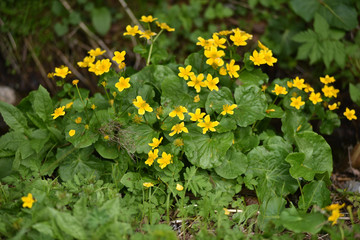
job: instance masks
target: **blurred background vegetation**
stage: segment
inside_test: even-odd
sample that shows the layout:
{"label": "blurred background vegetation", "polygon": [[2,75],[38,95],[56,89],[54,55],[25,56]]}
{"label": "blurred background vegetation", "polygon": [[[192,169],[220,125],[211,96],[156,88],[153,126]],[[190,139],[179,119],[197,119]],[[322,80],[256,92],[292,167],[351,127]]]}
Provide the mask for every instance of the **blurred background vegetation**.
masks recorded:
{"label": "blurred background vegetation", "polygon": [[[126,64],[136,69],[144,67],[146,61],[139,56],[147,49],[135,39],[122,36],[128,24],[134,25],[142,15],[153,15],[177,30],[159,39],[153,54],[157,64],[182,63],[188,54],[200,49],[196,45],[197,37],[210,38],[213,32],[237,27],[254,35],[254,39],[244,50],[252,50],[260,40],[273,51],[278,60],[274,68],[264,67],[263,71],[269,75],[270,79],[302,77],[306,81],[319,89],[319,78],[327,74],[336,78],[335,86],[341,90],[338,99],[342,104],[341,109],[347,107],[356,109],[359,114],[360,96],[360,40],[359,23],[360,1],[356,0],[185,0],[178,1],[166,0],[151,1],[141,0],[125,1],[121,0],[2,0],[0,4],[0,85],[12,87],[16,92],[19,100],[41,84],[54,94],[59,90],[55,82],[47,77],[47,73],[52,72],[56,66],[66,65],[80,81],[80,86],[88,88],[94,93],[99,90],[96,78],[86,71],[78,70],[76,63],[82,60],[88,50],[98,47],[112,51],[126,51]],[[334,133],[334,142],[344,141],[344,147],[358,140],[359,124],[345,122],[345,129]]]}

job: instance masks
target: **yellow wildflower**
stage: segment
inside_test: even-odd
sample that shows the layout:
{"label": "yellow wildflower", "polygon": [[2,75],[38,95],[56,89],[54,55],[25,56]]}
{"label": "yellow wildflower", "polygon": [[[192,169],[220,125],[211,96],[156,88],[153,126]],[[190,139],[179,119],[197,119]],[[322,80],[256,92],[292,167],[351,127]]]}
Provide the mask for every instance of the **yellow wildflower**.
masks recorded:
{"label": "yellow wildflower", "polygon": [[233,41],[234,45],[239,46],[243,46],[247,45],[246,39],[247,41],[249,38],[249,34],[245,33],[247,32],[242,31],[239,29],[235,29],[234,31],[234,35],[231,35],[230,38]]}
{"label": "yellow wildflower", "polygon": [[206,50],[207,50],[211,47],[214,46],[213,40],[211,39],[207,40],[201,37],[196,38],[198,39],[198,43],[197,41],[196,45],[200,45],[201,46]]}
{"label": "yellow wildflower", "polygon": [[140,115],[144,115],[145,113],[145,111],[150,112],[154,111],[153,110],[148,103],[147,104],[145,100],[143,100],[141,96],[137,96],[136,98],[137,99],[133,101],[133,103],[138,109],[138,114]]}
{"label": "yellow wildflower", "polygon": [[185,188],[181,185],[179,184],[178,184],[176,186],[176,190],[181,191]]}
{"label": "yellow wildflower", "polygon": [[219,89],[217,85],[215,84],[219,83],[219,78],[217,77],[213,78],[211,74],[208,74],[206,80],[204,82],[209,89],[211,91],[215,90],[216,91],[220,90]]}
{"label": "yellow wildflower", "polygon": [[230,212],[227,208],[223,208],[224,212],[225,215],[229,215],[230,213]]}
{"label": "yellow wildflower", "polygon": [[73,102],[70,102],[66,104],[65,107],[67,109],[71,108],[73,104]]}
{"label": "yellow wildflower", "polygon": [[96,50],[92,49],[89,51],[88,52],[90,56],[95,57],[99,56],[105,53],[106,51],[107,50],[102,50],[99,48],[94,49]]}
{"label": "yellow wildflower", "polygon": [[118,68],[121,70],[125,68],[126,66],[125,62],[121,62],[120,64],[119,62]]}
{"label": "yellow wildflower", "polygon": [[258,40],[258,45],[261,49],[266,51],[270,49],[268,48],[264,45]]}
{"label": "yellow wildflower", "polygon": [[292,81],[287,81],[287,85],[290,89],[291,87],[292,89],[293,85]]}
{"label": "yellow wildflower", "polygon": [[121,92],[125,89],[130,88],[131,85],[129,84],[130,78],[128,78],[120,77],[119,81],[115,84],[115,87],[119,90],[117,91]]}
{"label": "yellow wildflower", "polygon": [[340,90],[336,89],[332,86],[325,85],[322,89],[322,93],[323,92],[325,97],[329,97],[329,98],[333,97],[337,98],[337,95],[339,91]]}
{"label": "yellow wildflower", "polygon": [[204,121],[198,123],[197,126],[202,127],[203,129],[203,134],[204,134],[209,130],[214,132],[216,131],[215,127],[220,123],[217,121],[212,122],[210,121],[210,117],[208,114],[204,119]]}
{"label": "yellow wildflower", "polygon": [[125,59],[126,52],[125,51],[119,52],[120,51],[115,51],[114,54],[114,58],[113,56],[112,60],[119,64],[123,62]]}
{"label": "yellow wildflower", "polygon": [[135,124],[139,124],[143,121],[142,117],[136,114],[135,114],[132,120],[133,120],[133,122],[137,123]]}
{"label": "yellow wildflower", "polygon": [[330,111],[337,109],[338,107],[337,103],[332,103],[334,104],[328,105],[329,110],[332,110]]}
{"label": "yellow wildflower", "polygon": [[79,65],[78,66],[82,68],[87,67],[95,61],[95,56],[87,56],[83,59],[82,63],[81,61],[76,63]]}
{"label": "yellow wildflower", "polygon": [[333,77],[329,77],[329,75],[324,76],[326,77],[320,77],[320,81],[324,84],[326,85],[327,84],[335,82],[335,78]]}
{"label": "yellow wildflower", "polygon": [[77,117],[75,120],[75,123],[80,124],[82,122],[82,118],[81,117]]}
{"label": "yellow wildflower", "polygon": [[33,197],[31,193],[28,193],[28,195],[21,198],[21,199],[23,202],[22,208],[23,207],[32,208],[33,203],[37,201],[33,198]]}
{"label": "yellow wildflower", "polygon": [[312,101],[312,102],[314,105],[320,102],[322,102],[321,94],[319,93],[312,92],[310,95],[309,100]]}
{"label": "yellow wildflower", "polygon": [[91,109],[95,110],[96,109],[96,105],[94,104],[92,104],[91,107]]}
{"label": "yellow wildflower", "polygon": [[53,114],[50,115],[54,117],[52,118],[55,119],[60,116],[64,116],[65,114],[65,110],[64,112],[65,106],[61,106],[63,107],[56,108]]}
{"label": "yellow wildflower", "polygon": [[314,90],[311,86],[310,84],[306,83],[305,86],[304,90],[306,93],[310,92],[314,92]]}
{"label": "yellow wildflower", "polygon": [[208,59],[207,58],[206,64],[217,67],[220,66],[224,65],[224,62],[221,57],[225,56],[225,55],[224,51],[220,50],[218,51],[216,47],[213,46],[208,49],[210,50],[206,50],[205,49],[204,54]]}
{"label": "yellow wildflower", "polygon": [[153,148],[151,149],[157,148],[162,141],[163,139],[163,137],[159,138],[161,139],[154,138],[152,139],[152,143],[147,144]]}
{"label": "yellow wildflower", "polygon": [[196,121],[194,122],[201,120],[204,116],[207,113],[201,113],[201,109],[199,108],[197,108],[195,112],[196,113],[189,113],[190,117],[191,116],[190,120],[192,121]]}
{"label": "yellow wildflower", "polygon": [[87,124],[83,127],[87,130],[89,129],[89,125]]}
{"label": "yellow wildflower", "polygon": [[105,140],[109,140],[110,139],[109,135],[105,135],[104,138]]}
{"label": "yellow wildflower", "polygon": [[192,66],[190,65],[186,66],[185,68],[181,67],[178,68],[179,70],[178,76],[184,78],[186,80],[190,79],[188,78],[195,75],[194,72],[191,72]]}
{"label": "yellow wildflower", "polygon": [[75,79],[77,80],[73,80],[72,83],[73,85],[77,85],[79,81],[80,80]]}
{"label": "yellow wildflower", "polygon": [[182,114],[187,112],[187,109],[186,108],[182,106],[177,106],[179,107],[176,107],[173,111],[169,113],[169,116],[173,118],[173,117],[178,116],[180,120],[183,120],[184,118],[184,114]]}
{"label": "yellow wildflower", "polygon": [[159,150],[157,149],[153,150],[155,151],[150,150],[148,153],[148,158],[145,162],[145,164],[151,166],[156,158],[158,158],[158,154]]}
{"label": "yellow wildflower", "polygon": [[165,153],[167,152],[163,152],[162,155],[162,157],[157,160],[157,163],[159,163],[159,167],[162,169],[164,168],[171,163],[172,163],[172,155],[170,154]]}
{"label": "yellow wildflower", "polygon": [[299,97],[298,95],[297,99],[296,97],[292,97],[291,100],[290,106],[292,106],[299,110],[301,106],[302,106],[306,103],[304,101],[300,101],[302,100],[300,95]]}
{"label": "yellow wildflower", "polygon": [[76,132],[74,129],[71,129],[68,134],[69,134],[70,137],[74,136]]}
{"label": "yellow wildflower", "polygon": [[187,82],[187,85],[191,87],[194,87],[196,91],[196,92],[200,92],[201,91],[201,87],[206,87],[206,83],[204,81],[203,83],[204,75],[202,73],[197,76],[193,75],[194,76],[190,76],[191,81]]}
{"label": "yellow wildflower", "polygon": [[292,86],[298,88],[300,90],[301,90],[307,86],[304,84],[304,79],[301,79],[297,76],[294,80],[293,78],[293,82]]}
{"label": "yellow wildflower", "polygon": [[346,108],[346,110],[343,114],[345,115],[348,120],[352,120],[352,119],[356,120],[357,118],[355,114],[355,110],[351,110],[348,108]]}
{"label": "yellow wildflower", "polygon": [[177,147],[180,147],[184,145],[184,143],[183,139],[179,138],[175,140],[173,144]]}
{"label": "yellow wildflower", "polygon": [[217,47],[219,47],[224,49],[227,47],[223,44],[226,43],[226,39],[224,38],[220,38],[215,34],[213,34],[212,38],[214,46]]}
{"label": "yellow wildflower", "polygon": [[284,94],[282,95],[286,95],[288,93],[285,87],[283,87],[277,84],[275,84],[275,86],[274,90],[271,91],[273,92],[277,95]]}
{"label": "yellow wildflower", "polygon": [[200,99],[199,94],[195,96],[193,102],[197,103],[198,101],[199,103]]}
{"label": "yellow wildflower", "polygon": [[60,77],[64,79],[68,74],[71,74],[71,72],[68,67],[64,66],[62,67],[56,67],[55,70],[54,76],[56,76]]}
{"label": "yellow wildflower", "polygon": [[258,54],[263,54],[264,56],[265,63],[269,65],[269,66],[273,66],[273,64],[277,62],[277,59],[273,57],[273,54],[271,50],[260,50],[260,53]]}
{"label": "yellow wildflower", "polygon": [[149,30],[147,30],[143,32],[141,30],[140,34],[140,38],[146,38],[148,40],[153,36],[157,35],[156,34],[156,33]]}
{"label": "yellow wildflower", "polygon": [[265,64],[265,62],[266,64],[265,57],[264,53],[260,51],[260,53],[255,50],[254,49],[252,56],[250,56],[250,60],[254,63],[254,65],[260,66],[261,64]]}
{"label": "yellow wildflower", "polygon": [[159,18],[153,18],[152,15],[148,15],[150,16],[142,16],[140,20],[140,21],[148,23],[150,23],[158,19]]}
{"label": "yellow wildflower", "polygon": [[234,111],[233,111],[237,106],[236,104],[232,104],[231,106],[228,104],[224,105],[223,106],[223,110],[220,114],[224,115],[228,114],[233,115],[234,113]]}
{"label": "yellow wildflower", "polygon": [[157,21],[156,20],[156,25],[162,29],[169,31],[169,32],[174,31],[175,31],[175,28],[173,28],[169,27],[166,23],[161,23]]}
{"label": "yellow wildflower", "polygon": [[236,72],[240,70],[240,66],[239,65],[235,65],[235,61],[236,60],[232,59],[229,64],[227,62],[226,67],[227,72],[231,78],[238,78],[239,76],[240,75]]}
{"label": "yellow wildflower", "polygon": [[129,26],[126,26],[126,32],[122,35],[126,36],[127,35],[136,36],[134,35],[139,34],[142,32],[139,29],[139,28],[136,24],[133,28],[131,25],[127,25]]}
{"label": "yellow wildflower", "polygon": [[154,186],[154,184],[150,182],[145,182],[144,181],[143,186],[149,188]]}
{"label": "yellow wildflower", "polygon": [[180,122],[182,123],[176,124],[171,128],[171,131],[174,131],[169,134],[171,136],[172,136],[176,134],[178,134],[182,132],[188,133],[188,129],[185,127],[184,122]]}
{"label": "yellow wildflower", "polygon": [[101,59],[103,60],[99,60],[94,64],[90,64],[89,71],[89,72],[93,72],[97,75],[101,75],[106,72],[109,72],[111,64],[110,59]]}
{"label": "yellow wildflower", "polygon": [[261,91],[264,92],[266,91],[267,87],[267,85],[263,84],[261,87]]}
{"label": "yellow wildflower", "polygon": [[332,212],[331,216],[328,217],[328,221],[334,222],[331,224],[334,225],[336,224],[338,219],[343,216],[344,216],[344,215],[340,213],[340,209],[344,207],[346,205],[344,204],[341,205],[337,204],[332,204],[329,206],[325,207],[326,210],[331,211],[332,211]]}

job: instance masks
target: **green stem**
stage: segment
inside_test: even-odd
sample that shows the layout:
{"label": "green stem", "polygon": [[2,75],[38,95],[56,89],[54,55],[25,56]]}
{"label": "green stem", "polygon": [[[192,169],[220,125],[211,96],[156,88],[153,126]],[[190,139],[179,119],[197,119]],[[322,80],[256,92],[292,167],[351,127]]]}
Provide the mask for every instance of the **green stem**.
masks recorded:
{"label": "green stem", "polygon": [[84,103],[86,102],[84,102],[79,90],[79,89],[77,84],[75,85],[80,99],[84,106],[85,114],[87,121],[88,123],[90,119],[89,118],[87,112],[87,104]]}
{"label": "green stem", "polygon": [[161,29],[161,30],[151,43],[149,52],[147,61],[146,66],[149,66],[150,64],[151,56],[153,48],[153,45],[158,38],[161,34],[163,31],[163,29]]}

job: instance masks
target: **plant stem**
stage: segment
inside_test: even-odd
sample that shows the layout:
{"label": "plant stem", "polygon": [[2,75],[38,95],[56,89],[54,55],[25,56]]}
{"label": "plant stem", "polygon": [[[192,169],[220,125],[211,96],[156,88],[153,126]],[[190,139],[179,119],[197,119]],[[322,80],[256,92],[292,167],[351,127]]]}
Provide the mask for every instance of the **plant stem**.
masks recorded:
{"label": "plant stem", "polygon": [[153,45],[157,39],[161,34],[163,31],[163,29],[161,29],[161,30],[151,43],[149,52],[147,61],[146,66],[149,66],[150,64],[151,56],[153,48]]}

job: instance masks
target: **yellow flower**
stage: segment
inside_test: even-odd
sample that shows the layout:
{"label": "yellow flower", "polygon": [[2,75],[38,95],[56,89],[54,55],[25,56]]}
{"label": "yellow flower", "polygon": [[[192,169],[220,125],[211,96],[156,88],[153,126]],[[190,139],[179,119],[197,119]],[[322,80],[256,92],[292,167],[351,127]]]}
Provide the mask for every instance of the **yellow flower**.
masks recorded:
{"label": "yellow flower", "polygon": [[264,56],[265,63],[269,65],[269,66],[273,66],[273,64],[277,62],[277,59],[273,57],[273,55],[271,50],[260,50],[260,54],[263,54]]}
{"label": "yellow flower", "polygon": [[261,91],[264,92],[266,91],[267,87],[267,85],[263,84],[261,87]]}
{"label": "yellow flower", "polygon": [[48,73],[47,76],[50,80],[51,79],[54,77],[54,73]]}
{"label": "yellow flower", "polygon": [[182,106],[177,106],[179,107],[176,107],[173,111],[169,113],[169,116],[173,118],[173,117],[178,116],[180,120],[183,120],[184,118],[184,114],[182,114],[187,112],[187,109],[186,108]]}
{"label": "yellow flower", "polygon": [[217,121],[212,122],[210,121],[210,117],[208,114],[204,119],[204,121],[198,123],[197,126],[202,127],[203,129],[203,134],[204,134],[209,130],[214,132],[216,131],[215,127],[220,123]]}
{"label": "yellow flower", "polygon": [[332,110],[330,111],[337,109],[338,107],[337,103],[333,103],[332,105],[328,105],[329,110]]}
{"label": "yellow flower", "polygon": [[28,193],[28,195],[21,198],[21,199],[23,202],[23,203],[22,207],[26,208],[24,207],[32,208],[33,203],[37,201],[33,198],[33,197],[31,193]]}
{"label": "yellow flower", "polygon": [[243,46],[247,45],[246,40],[248,40],[250,35],[245,32],[240,30],[241,29],[235,29],[234,31],[233,29],[234,35],[231,35],[230,38],[236,46]]}
{"label": "yellow flower", "polygon": [[132,120],[133,120],[133,122],[137,123],[135,124],[139,124],[143,121],[142,117],[136,114],[135,114]]}
{"label": "yellow flower", "polygon": [[157,21],[156,20],[156,25],[162,29],[169,31],[169,32],[174,31],[175,31],[175,28],[173,28],[169,27],[166,23],[161,23]]}
{"label": "yellow flower", "polygon": [[305,86],[304,90],[306,93],[310,92],[314,92],[314,90],[311,86],[311,85],[306,83]]}
{"label": "yellow flower", "polygon": [[151,149],[157,148],[159,146],[163,139],[163,137],[159,138],[161,139],[154,138],[152,139],[152,143],[147,144],[153,148]]}
{"label": "yellow flower", "polygon": [[201,46],[206,50],[207,50],[211,47],[214,46],[213,40],[212,39],[206,40],[204,38],[200,37],[196,38],[198,39],[198,43],[197,41],[196,45],[200,45]]}
{"label": "yellow flower", "polygon": [[121,70],[125,68],[126,66],[127,65],[123,62],[119,63],[118,69],[119,68]]}
{"label": "yellow flower", "polygon": [[301,106],[302,106],[306,103],[304,101],[300,101],[302,100],[300,95],[299,97],[295,98],[297,97],[292,97],[291,100],[290,106],[292,106],[299,110]]}
{"label": "yellow flower", "polygon": [[101,59],[103,60],[99,60],[94,64],[90,64],[89,71],[89,72],[93,72],[97,75],[102,75],[104,73],[109,71],[110,69],[111,64],[110,59]]}
{"label": "yellow flower", "polygon": [[163,108],[164,107],[160,106],[156,109],[156,115],[157,119],[160,119],[160,115],[161,117],[163,113]]}
{"label": "yellow flower", "polygon": [[56,66],[54,76],[58,76],[64,79],[68,74],[71,74],[71,71],[69,71],[69,68],[65,66],[61,67],[57,68]]}
{"label": "yellow flower", "polygon": [[73,102],[70,102],[66,104],[65,107],[67,109],[71,108],[73,104]]}
{"label": "yellow flower", "polygon": [[107,86],[107,82],[106,81],[102,81],[101,84],[104,88]]}
{"label": "yellow flower", "polygon": [[185,68],[181,67],[178,68],[179,70],[178,76],[184,78],[186,80],[190,79],[188,78],[195,75],[194,72],[191,72],[192,66],[190,65],[186,66]]}
{"label": "yellow flower", "polygon": [[268,114],[271,112],[275,112],[275,109],[267,109],[265,112]]}
{"label": "yellow flower", "polygon": [[125,89],[130,88],[131,85],[129,84],[130,78],[128,78],[120,77],[119,81],[115,84],[115,87],[119,90],[117,91],[121,92]]}
{"label": "yellow flower", "polygon": [[275,86],[274,90],[271,91],[273,92],[277,95],[281,94],[286,95],[288,93],[285,87],[283,87],[277,84],[275,84]]}
{"label": "yellow flower", "polygon": [[140,38],[146,38],[148,40],[153,36],[157,35],[156,34],[156,33],[149,30],[147,30],[145,31],[140,33]]}
{"label": "yellow flower", "polygon": [[149,188],[154,186],[154,184],[150,182],[145,182],[144,181],[143,186]]}
{"label": "yellow flower", "polygon": [[207,113],[201,113],[201,109],[199,108],[197,108],[195,112],[196,113],[189,113],[190,117],[191,116],[190,120],[192,121],[196,121],[194,122],[201,120],[204,116]]}
{"label": "yellow flower", "polygon": [[333,77],[329,77],[329,75],[324,76],[326,77],[320,77],[320,81],[324,84],[327,84],[335,82],[335,78]]}
{"label": "yellow flower", "polygon": [[145,111],[150,112],[154,111],[153,110],[148,103],[147,104],[145,100],[143,100],[141,96],[137,96],[136,98],[137,99],[133,101],[133,103],[138,109],[138,114],[140,115],[144,115],[145,113]]}
{"label": "yellow flower", "polygon": [[339,91],[340,90],[336,89],[332,86],[325,85],[322,89],[322,93],[323,92],[325,97],[329,97],[329,98],[333,97],[337,98],[337,95]]}
{"label": "yellow flower", "polygon": [[233,111],[237,106],[236,104],[232,104],[231,106],[228,104],[224,105],[223,106],[223,111],[220,113],[223,115],[229,114],[232,115],[234,114],[234,111]]}
{"label": "yellow flower", "polygon": [[349,120],[355,119],[356,120],[357,118],[355,114],[355,110],[351,110],[348,108],[345,109],[347,110],[343,113],[345,117]]}
{"label": "yellow flower", "polygon": [[105,135],[104,138],[105,140],[109,140],[110,136],[109,138],[109,135]]}
{"label": "yellow flower", "polygon": [[236,60],[232,59],[229,64],[227,62],[226,67],[227,72],[231,78],[238,78],[239,76],[240,75],[236,72],[240,70],[240,66],[239,65],[235,65],[235,61]]}
{"label": "yellow flower", "polygon": [[252,56],[250,56],[250,60],[254,63],[254,65],[260,66],[261,64],[265,64],[265,62],[266,64],[265,57],[264,53],[260,51],[260,53],[257,52],[257,50],[254,50]]}
{"label": "yellow flower", "polygon": [[210,50],[206,50],[204,51],[204,55],[208,58],[206,62],[206,64],[217,67],[225,65],[224,64],[224,62],[221,57],[225,56],[225,55],[224,51],[220,50],[218,51],[216,47],[213,46],[208,49]]}
{"label": "yellow flower", "polygon": [[89,129],[89,125],[87,124],[83,127],[87,130]]}
{"label": "yellow flower", "polygon": [[270,49],[268,48],[264,45],[258,40],[258,45],[261,49],[266,51]]}
{"label": "yellow flower", "polygon": [[77,117],[75,120],[75,123],[80,124],[82,122],[82,118],[81,117]]}
{"label": "yellow flower", "polygon": [[193,102],[196,103],[200,101],[200,99],[199,95],[196,95],[194,98]]}
{"label": "yellow flower", "polygon": [[87,67],[95,61],[95,56],[88,56],[84,58],[82,62],[80,61],[81,62],[77,62],[78,66],[82,68]]}
{"label": "yellow flower", "polygon": [[148,15],[150,16],[142,16],[140,20],[140,21],[148,23],[150,23],[158,19],[159,18],[153,18],[152,15]]}
{"label": "yellow flower", "polygon": [[218,35],[222,36],[226,36],[231,34],[234,32],[230,30],[223,30],[219,32],[218,31]]}
{"label": "yellow flower", "polygon": [[94,104],[92,104],[91,107],[91,109],[95,110],[96,109],[96,105]]}
{"label": "yellow flower", "polygon": [[332,225],[334,225],[336,224],[338,219],[343,216],[344,216],[344,215],[340,213],[340,209],[344,207],[346,205],[344,204],[341,205],[337,204],[332,204],[329,206],[325,207],[326,210],[331,211],[332,211],[332,212],[331,216],[328,217],[328,221],[332,221],[333,222]]}
{"label": "yellow flower", "polygon": [[179,184],[178,184],[176,186],[176,190],[181,191],[185,188],[181,185]]}
{"label": "yellow flower", "polygon": [[298,88],[300,90],[301,90],[307,86],[304,84],[304,79],[299,79],[298,75],[294,80],[293,78],[293,82],[292,86]]}
{"label": "yellow flower", "polygon": [[229,215],[230,213],[228,209],[227,208],[223,208],[224,212],[225,215]]}
{"label": "yellow flower", "polygon": [[217,77],[213,78],[211,74],[208,74],[206,80],[204,82],[209,89],[211,91],[215,90],[216,91],[220,90],[219,89],[217,85],[215,84],[219,83],[219,78]]}
{"label": "yellow flower", "polygon": [[73,80],[72,83],[73,85],[77,85],[79,81],[80,80],[75,79],[77,80]]}
{"label": "yellow flower", "polygon": [[148,153],[148,158],[145,162],[145,164],[151,166],[156,158],[158,158],[158,154],[159,150],[157,149],[153,150],[155,151],[150,150]]}
{"label": "yellow flower", "polygon": [[64,116],[65,114],[65,110],[64,112],[65,106],[61,106],[63,107],[56,108],[53,114],[50,115],[54,117],[52,118],[55,119],[60,116]]}
{"label": "yellow flower", "polygon": [[125,51],[119,52],[120,51],[115,51],[114,53],[114,57],[111,59],[114,61],[118,63],[118,64],[122,63],[125,59],[126,52]]}
{"label": "yellow flower", "polygon": [[171,128],[171,131],[174,131],[169,134],[171,136],[172,136],[176,134],[178,134],[182,132],[188,133],[188,129],[185,127],[184,122],[180,122],[182,123],[176,124]]}
{"label": "yellow flower", "polygon": [[71,129],[68,134],[69,134],[70,137],[74,136],[76,132],[74,129]]}
{"label": "yellow flower", "polygon": [[332,204],[328,206],[325,207],[325,209],[329,211],[338,210],[344,207],[345,205],[345,203],[344,203],[341,205],[340,206],[337,202],[336,204]]}
{"label": "yellow flower", "polygon": [[287,85],[290,89],[291,87],[292,89],[293,85],[292,81],[287,81]]}
{"label": "yellow flower", "polygon": [[136,25],[133,27],[132,28],[129,24],[126,28],[126,32],[123,34],[124,36],[128,35],[135,36],[136,34],[140,34],[142,32],[138,29],[140,28]]}
{"label": "yellow flower", "polygon": [[89,55],[93,57],[96,57],[101,55],[105,53],[106,51],[107,50],[102,50],[99,48],[94,49],[96,50],[92,49],[89,51],[88,52]]}
{"label": "yellow flower", "polygon": [[159,167],[162,169],[164,168],[171,163],[172,163],[172,155],[170,154],[165,153],[167,152],[163,152],[162,155],[162,157],[157,160],[157,163],[159,163]]}
{"label": "yellow flower", "polygon": [[201,91],[201,87],[206,87],[206,83],[204,81],[203,83],[204,75],[202,73],[197,76],[193,75],[194,76],[190,76],[191,81],[187,82],[187,85],[191,87],[194,87],[196,91],[196,92],[200,92]]}
{"label": "yellow flower", "polygon": [[322,102],[321,94],[319,93],[312,92],[310,95],[309,100],[312,101],[312,102],[314,105],[320,102]]}
{"label": "yellow flower", "polygon": [[179,138],[175,140],[173,144],[177,147],[180,147],[184,145],[184,143],[183,139]]}
{"label": "yellow flower", "polygon": [[219,47],[224,49],[227,47],[223,44],[227,41],[226,40],[225,38],[220,38],[215,34],[213,34],[212,38],[214,46],[217,47]]}

